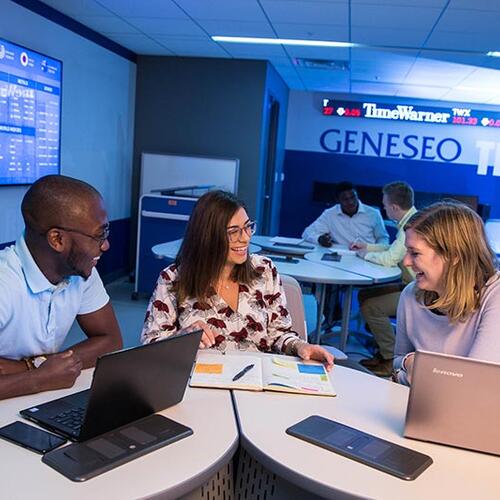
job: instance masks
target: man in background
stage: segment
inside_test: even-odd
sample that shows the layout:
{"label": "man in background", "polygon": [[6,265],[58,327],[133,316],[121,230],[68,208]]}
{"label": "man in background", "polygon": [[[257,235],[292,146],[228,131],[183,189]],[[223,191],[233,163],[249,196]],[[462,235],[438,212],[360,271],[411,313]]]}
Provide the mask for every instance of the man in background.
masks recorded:
{"label": "man in background", "polygon": [[[352,183],[344,181],[336,184],[335,191],[338,204],[324,211],[319,218],[306,228],[302,234],[302,238],[312,243],[317,243],[325,247],[330,247],[335,243],[349,246],[356,242],[376,243],[381,245],[388,244],[389,238],[379,210],[364,204],[359,200],[356,190]],[[325,318],[325,329],[330,329],[336,321],[340,320],[342,311],[340,306],[339,287],[329,285],[327,288],[324,312]]]}
{"label": "man in background", "polygon": [[406,252],[404,227],[406,223],[416,211],[414,204],[414,192],[410,185],[402,181],[396,181],[385,185],[383,189],[383,205],[389,219],[397,222],[398,232],[396,238],[390,246],[357,242],[352,247],[357,250],[357,255],[368,261],[388,267],[399,265],[402,270],[402,280],[397,283],[378,285],[361,289],[358,295],[361,313],[377,344],[377,350],[374,357],[362,360],[359,362],[378,376],[391,376],[394,353],[395,333],[389,317],[395,316],[401,292],[406,285],[415,278],[411,269],[403,266],[402,261]]}
{"label": "man in background", "polygon": [[355,188],[351,182],[341,182],[336,185],[336,197],[338,204],[324,211],[319,218],[306,228],[301,237],[312,243],[318,243],[325,247],[329,247],[336,243],[349,246],[354,242],[374,243],[384,245],[390,241],[379,210],[364,204],[359,199]]}
{"label": "man in background", "polygon": [[[108,250],[109,223],[100,194],[87,183],[66,176],[50,175],[37,180],[29,189],[23,199],[21,208],[26,230],[13,245],[0,252],[0,399],[72,386],[83,368],[94,366],[97,356],[123,347],[120,330],[107,293],[95,267],[102,253]],[[87,339],[63,352],[59,351],[76,317]]]}

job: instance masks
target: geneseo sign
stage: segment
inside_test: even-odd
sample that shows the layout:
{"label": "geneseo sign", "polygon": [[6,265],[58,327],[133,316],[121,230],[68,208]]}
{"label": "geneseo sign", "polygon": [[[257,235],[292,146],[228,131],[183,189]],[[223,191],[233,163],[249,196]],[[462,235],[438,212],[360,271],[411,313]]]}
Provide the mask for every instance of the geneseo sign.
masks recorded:
{"label": "geneseo sign", "polygon": [[[387,132],[371,132],[359,130],[345,130],[332,128],[324,131],[321,135],[319,141],[321,149],[330,153],[346,154],[415,160],[466,163],[470,162],[471,151],[466,155],[470,158],[463,158],[464,146],[456,137],[437,137],[429,135],[410,134],[406,135]],[[487,175],[489,165],[493,165],[493,176],[500,176],[500,142],[481,140],[475,140],[476,154],[472,155],[478,159],[473,162],[477,165],[477,175]]]}
{"label": "geneseo sign", "polygon": [[491,111],[475,110],[466,107],[438,108],[412,105],[349,101],[339,101],[331,99],[323,99],[322,114],[328,116],[373,119],[422,123],[468,126],[495,127],[500,128],[500,113]]}

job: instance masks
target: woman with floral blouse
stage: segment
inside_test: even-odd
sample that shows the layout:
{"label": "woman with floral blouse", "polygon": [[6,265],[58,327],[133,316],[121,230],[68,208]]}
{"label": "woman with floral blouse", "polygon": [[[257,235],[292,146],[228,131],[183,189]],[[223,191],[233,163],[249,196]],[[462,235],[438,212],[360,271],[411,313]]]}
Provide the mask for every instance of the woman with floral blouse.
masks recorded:
{"label": "woman with floral blouse", "polygon": [[179,329],[194,325],[204,329],[199,348],[211,348],[226,352],[232,350],[274,352],[296,355],[306,360],[311,359],[322,361],[330,370],[333,364],[333,356],[320,346],[301,341],[291,327],[291,321],[279,275],[271,260],[267,257],[247,254],[251,236],[255,233],[256,223],[250,220],[243,204],[233,194],[222,191],[211,191],[200,198],[193,211],[176,262],[162,271],[147,310],[145,322],[141,337],[144,344],[175,334]]}

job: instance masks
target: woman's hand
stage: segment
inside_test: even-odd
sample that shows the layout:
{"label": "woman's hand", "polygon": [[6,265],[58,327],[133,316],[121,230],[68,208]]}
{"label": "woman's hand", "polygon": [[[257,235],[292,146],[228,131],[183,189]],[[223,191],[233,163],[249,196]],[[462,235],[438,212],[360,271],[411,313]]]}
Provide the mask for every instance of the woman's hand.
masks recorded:
{"label": "woman's hand", "polygon": [[318,345],[314,344],[310,344],[306,342],[301,342],[297,349],[297,355],[304,360],[313,360],[322,362],[325,366],[327,371],[331,371],[334,361],[333,355],[322,347]]}
{"label": "woman's hand", "polygon": [[215,334],[211,329],[204,321],[198,320],[192,325],[203,330],[203,332],[200,343],[199,348],[203,349],[212,347],[215,343]]}
{"label": "woman's hand", "polygon": [[411,384],[412,373],[414,360],[414,353],[410,353],[412,354],[407,355],[403,361],[403,366],[406,372],[407,379],[409,384]]}

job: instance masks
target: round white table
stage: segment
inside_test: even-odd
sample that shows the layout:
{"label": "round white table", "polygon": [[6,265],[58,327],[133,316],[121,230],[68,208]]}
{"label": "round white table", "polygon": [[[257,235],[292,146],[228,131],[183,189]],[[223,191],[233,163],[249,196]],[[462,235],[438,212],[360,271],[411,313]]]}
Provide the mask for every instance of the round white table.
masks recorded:
{"label": "round white table", "polygon": [[[327,397],[234,391],[233,395],[239,423],[241,444],[255,460],[261,463],[264,467],[301,488],[326,498],[363,498],[419,500],[425,498],[482,499],[497,499],[500,491],[500,457],[402,438],[409,389],[405,387],[382,379],[340,366],[335,366],[330,376],[338,395],[333,398]],[[313,414],[317,414],[431,456],[434,463],[414,481],[405,481],[286,434],[286,428]]]}
{"label": "round white table", "polygon": [[[30,498],[43,499],[80,499],[84,500],[149,498],[159,495],[163,498],[174,499],[192,491],[204,484],[230,460],[238,447],[238,432],[230,392],[224,390],[188,388],[182,402],[160,413],[192,428],[194,434],[82,483],[72,482],[42,462],[40,455],[0,439],[0,453],[2,465],[1,497],[9,500]],[[89,387],[93,369],[83,371],[73,388],[14,398],[0,402],[0,426],[22,419],[18,415],[19,410]]]}

